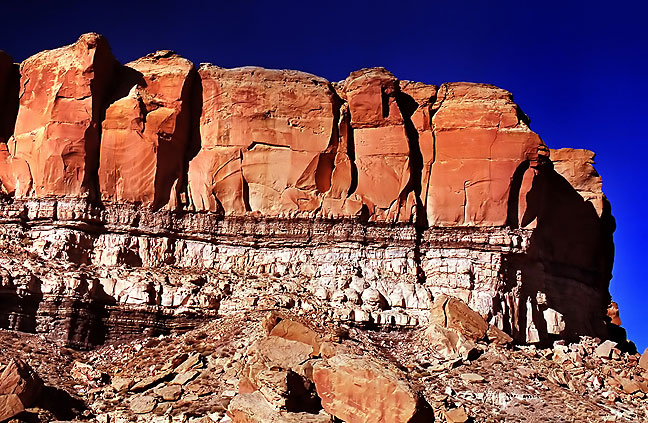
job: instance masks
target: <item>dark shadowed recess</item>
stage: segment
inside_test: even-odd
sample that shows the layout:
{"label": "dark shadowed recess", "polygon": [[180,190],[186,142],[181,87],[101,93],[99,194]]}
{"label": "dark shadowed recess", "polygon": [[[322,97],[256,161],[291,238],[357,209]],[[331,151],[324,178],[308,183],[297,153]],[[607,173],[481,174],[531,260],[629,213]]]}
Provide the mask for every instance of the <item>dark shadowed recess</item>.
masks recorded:
{"label": "dark shadowed recess", "polygon": [[[518,317],[514,320],[520,325],[516,328],[504,328],[517,339],[524,342],[528,308],[530,304],[534,322],[545,322],[542,313],[549,305],[564,316],[566,326],[563,334],[567,339],[576,340],[579,335],[592,335],[606,338],[610,336],[624,342],[625,337],[620,337],[619,328],[609,322],[605,312],[610,301],[608,291],[614,256],[613,233],[616,228],[609,204],[606,200],[600,217],[591,202],[585,201],[566,179],[556,172],[550,160],[539,165],[530,190],[526,195],[527,208],[522,216],[518,216],[519,195],[523,176],[529,165],[528,160],[519,166],[512,179],[508,208],[507,224],[514,229],[525,226],[537,219],[537,226],[533,231],[527,253],[523,255],[510,254],[505,257],[504,268],[504,278],[507,292],[514,291],[520,280]],[[536,327],[542,343],[549,344],[559,336],[549,334],[546,327]],[[546,305],[539,293],[548,295]],[[625,345],[632,351],[633,345]]]}

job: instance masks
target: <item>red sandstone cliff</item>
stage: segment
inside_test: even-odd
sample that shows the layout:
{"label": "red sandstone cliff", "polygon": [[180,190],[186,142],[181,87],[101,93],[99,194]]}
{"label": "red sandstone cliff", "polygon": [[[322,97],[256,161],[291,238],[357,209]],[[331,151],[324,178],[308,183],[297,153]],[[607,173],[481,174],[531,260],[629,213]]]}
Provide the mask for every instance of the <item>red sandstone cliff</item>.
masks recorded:
{"label": "red sandstone cliff", "polygon": [[[308,73],[252,68],[226,69],[204,64],[196,74],[191,63],[172,52],[160,51],[121,67],[117,65],[104,38],[88,33],[72,45],[40,53],[21,63],[20,105],[13,135],[7,142],[0,171],[3,192],[21,198],[101,196],[102,201],[117,203],[141,203],[156,209],[163,207],[239,215],[251,212],[265,216],[290,215],[356,217],[363,214],[375,221],[414,221],[432,226],[505,226],[513,176],[519,164],[534,159],[544,144],[528,127],[526,117],[512,101],[510,93],[486,84],[454,83],[438,87],[399,80],[385,69],[367,69],[351,73],[347,80],[334,84]],[[0,73],[5,82],[10,81],[7,70]]]}
{"label": "red sandstone cliff", "polygon": [[[4,292],[11,327],[56,332],[79,344],[97,343],[65,317],[65,328],[58,328],[61,300],[74,311],[79,297],[90,310],[96,303],[141,306],[137,313],[152,328],[151,319],[185,310],[241,309],[241,297],[250,309],[275,289],[312,296],[335,305],[336,318],[362,323],[415,325],[427,318],[428,301],[442,293],[459,297],[519,341],[532,343],[585,334],[608,336],[604,325],[613,252],[611,235],[615,225],[593,164],[593,153],[583,150],[550,150],[528,126],[529,121],[507,91],[486,84],[449,83],[438,86],[399,80],[384,68],[363,69],[336,83],[303,72],[250,67],[227,69],[204,63],[199,68],[173,52],[159,51],[122,66],[114,59],[106,40],[97,34],[83,34],[75,44],[31,56],[18,67],[0,52],[0,215],[3,249],[42,258],[54,269],[64,269],[67,262],[90,266],[87,274],[76,270],[66,277],[28,262],[17,272],[13,256],[1,257],[12,276]],[[159,274],[159,280],[130,270],[118,270],[121,265],[155,270],[167,266],[194,272],[197,279]],[[93,311],[88,326],[120,332],[121,316],[113,319]],[[262,277],[269,285],[262,289],[239,275]],[[37,305],[25,314],[25,300]],[[573,297],[584,299],[574,308]]]}

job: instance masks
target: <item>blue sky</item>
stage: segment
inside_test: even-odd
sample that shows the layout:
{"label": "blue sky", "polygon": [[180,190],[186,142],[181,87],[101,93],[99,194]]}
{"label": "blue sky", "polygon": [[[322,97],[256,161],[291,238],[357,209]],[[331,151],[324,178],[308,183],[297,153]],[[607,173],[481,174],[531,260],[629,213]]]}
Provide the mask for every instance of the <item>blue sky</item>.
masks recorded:
{"label": "blue sky", "polygon": [[490,82],[514,93],[515,100],[531,118],[531,126],[551,148],[570,147],[591,149],[597,153],[597,170],[603,175],[604,187],[617,222],[614,276],[611,285],[612,298],[619,303],[623,324],[641,351],[648,346],[645,309],[648,304],[648,279],[643,266],[648,262],[648,204],[644,168],[648,153],[648,137],[643,127],[648,123],[648,7],[642,2],[554,1],[409,1],[375,2],[347,0],[310,3],[305,1],[147,2],[105,2],[70,1],[42,6],[40,2],[24,1],[3,6],[3,24],[0,28],[0,47],[19,61],[37,52],[73,42],[81,33],[95,31],[107,36],[116,57],[124,63],[159,49],[172,49],[196,63],[209,62],[226,67],[246,65],[296,69],[314,73],[333,81],[343,79],[350,71],[373,66],[384,66],[400,78],[437,84],[454,81]]}

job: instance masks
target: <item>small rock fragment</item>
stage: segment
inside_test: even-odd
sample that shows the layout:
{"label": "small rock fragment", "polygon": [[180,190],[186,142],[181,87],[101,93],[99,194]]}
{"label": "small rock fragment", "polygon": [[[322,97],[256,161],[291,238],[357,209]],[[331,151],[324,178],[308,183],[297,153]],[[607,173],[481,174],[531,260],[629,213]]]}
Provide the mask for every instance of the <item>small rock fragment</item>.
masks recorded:
{"label": "small rock fragment", "polygon": [[111,385],[116,391],[120,392],[124,392],[129,390],[132,386],[134,381],[130,378],[126,378],[118,376],[116,376],[112,378]]}
{"label": "small rock fragment", "polygon": [[133,413],[139,414],[143,414],[151,412],[155,408],[157,401],[153,396],[145,395],[140,395],[132,398],[130,404],[130,408]]}
{"label": "small rock fragment", "polygon": [[648,348],[646,348],[646,349],[643,354],[642,354],[638,364],[641,368],[648,370]]}
{"label": "small rock fragment", "polygon": [[153,392],[164,400],[167,401],[176,401],[181,396],[182,392],[182,387],[176,384],[167,385],[159,388],[156,388]]}
{"label": "small rock fragment", "polygon": [[605,358],[610,358],[612,353],[612,349],[617,345],[617,343],[610,340],[606,340],[597,347],[595,351],[595,355],[598,357]]}
{"label": "small rock fragment", "polygon": [[468,421],[468,415],[463,407],[459,407],[444,412],[446,419],[449,423],[464,423]]}
{"label": "small rock fragment", "polygon": [[463,373],[459,376],[465,381],[471,383],[478,383],[485,382],[484,378],[478,374],[474,373]]}

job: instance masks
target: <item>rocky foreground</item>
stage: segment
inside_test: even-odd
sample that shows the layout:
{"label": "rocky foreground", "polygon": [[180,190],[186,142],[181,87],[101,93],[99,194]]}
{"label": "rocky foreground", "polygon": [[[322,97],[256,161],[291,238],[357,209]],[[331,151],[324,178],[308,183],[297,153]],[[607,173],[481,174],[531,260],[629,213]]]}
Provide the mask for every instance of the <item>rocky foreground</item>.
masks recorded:
{"label": "rocky foreground", "polygon": [[577,343],[556,342],[552,349],[511,345],[511,338],[489,325],[461,301],[445,296],[435,302],[430,326],[425,329],[383,330],[337,325],[321,314],[280,310],[269,312],[242,313],[218,319],[183,334],[145,338],[107,345],[90,352],[78,352],[49,342],[41,336],[2,331],[0,361],[7,366],[0,382],[0,421],[19,422],[53,421],[118,422],[384,422],[513,422],[546,421],[638,422],[648,420],[648,351],[641,356],[620,351],[613,342],[584,337]]}

